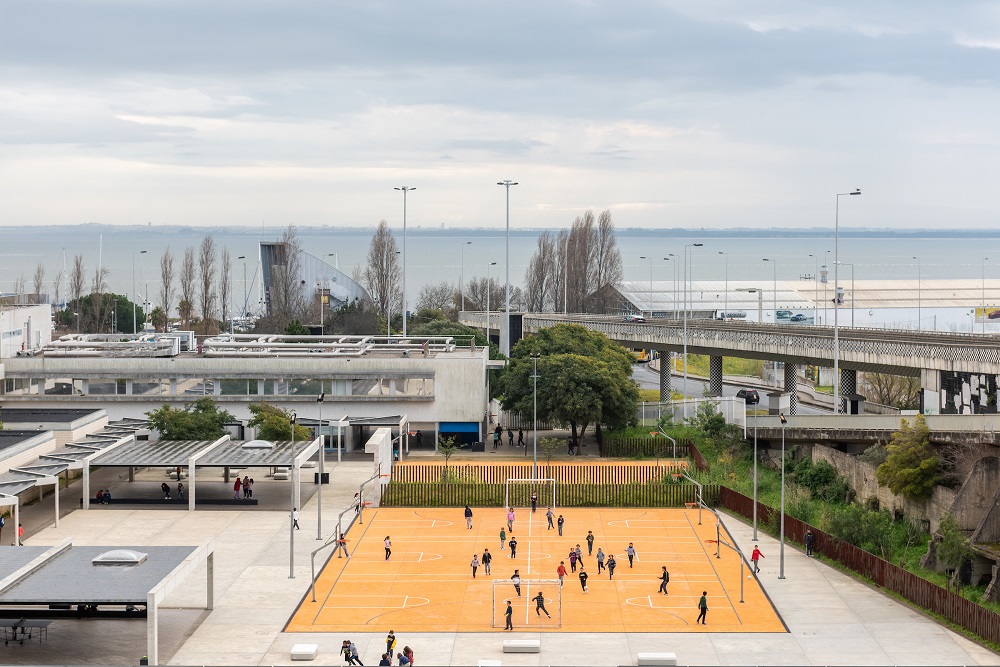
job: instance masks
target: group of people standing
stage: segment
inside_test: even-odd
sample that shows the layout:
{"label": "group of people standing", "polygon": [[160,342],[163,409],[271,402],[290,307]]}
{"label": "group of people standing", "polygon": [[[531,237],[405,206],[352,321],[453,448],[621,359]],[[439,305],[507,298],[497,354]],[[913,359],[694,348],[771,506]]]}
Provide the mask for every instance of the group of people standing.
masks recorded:
{"label": "group of people standing", "polygon": [[[502,442],[503,434],[503,429],[498,423],[493,432],[493,449],[498,449],[498,448]],[[525,447],[524,434],[523,429],[519,429],[517,439],[517,447]],[[508,446],[514,447],[514,434],[512,429],[507,428]]]}
{"label": "group of people standing", "polygon": [[234,483],[234,499],[239,499],[241,491],[244,499],[252,498],[254,480],[245,475],[242,479],[238,476],[237,476]]}
{"label": "group of people standing", "polygon": [[[344,656],[346,665],[363,665],[358,652],[357,646],[350,640],[343,640],[342,645],[341,652]],[[393,653],[397,645],[397,640],[392,629],[390,630],[386,638],[386,652],[380,655],[380,660],[378,664],[381,666],[392,666]],[[397,665],[413,665],[414,658],[412,649],[408,646],[404,646],[396,655],[398,660]]]}

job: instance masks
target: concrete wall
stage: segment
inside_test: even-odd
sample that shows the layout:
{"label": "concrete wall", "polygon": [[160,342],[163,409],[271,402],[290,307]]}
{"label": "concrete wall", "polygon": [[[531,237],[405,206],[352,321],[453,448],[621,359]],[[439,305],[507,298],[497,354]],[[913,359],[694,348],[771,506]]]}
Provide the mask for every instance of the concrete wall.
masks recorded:
{"label": "concrete wall", "polygon": [[19,351],[36,349],[50,343],[52,339],[52,309],[49,304],[42,305],[20,306],[0,310],[0,359],[14,357]]}
{"label": "concrete wall", "polygon": [[880,486],[875,477],[873,466],[860,460],[855,456],[849,455],[827,446],[817,444],[812,446],[812,462],[825,461],[831,464],[839,474],[845,477],[855,491],[859,502],[863,502],[872,497],[878,498],[881,508],[890,511],[901,510],[907,518],[913,521],[928,520],[932,530],[936,530],[941,517],[952,508],[956,495],[955,491],[941,487],[936,487],[933,496],[927,500],[912,500],[894,494],[887,488]]}
{"label": "concrete wall", "polygon": [[986,457],[977,461],[956,495],[956,499],[951,512],[961,529],[967,531],[974,531],[979,525],[987,511],[993,506],[995,496],[1000,485],[1000,460],[996,457]]}

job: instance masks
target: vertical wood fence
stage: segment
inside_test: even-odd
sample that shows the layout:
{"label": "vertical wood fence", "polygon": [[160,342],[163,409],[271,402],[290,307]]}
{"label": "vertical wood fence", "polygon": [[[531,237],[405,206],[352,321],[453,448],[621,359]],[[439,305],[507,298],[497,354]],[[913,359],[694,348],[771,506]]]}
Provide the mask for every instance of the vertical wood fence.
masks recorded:
{"label": "vertical wood fence", "polygon": [[[692,484],[639,483],[623,484],[557,483],[556,488],[556,503],[558,507],[681,507],[696,500],[697,488]],[[445,484],[433,482],[416,482],[402,483],[394,481],[385,487],[380,504],[384,507],[462,507],[467,504],[474,507],[500,507],[504,504],[505,487],[504,483],[478,484]],[[532,489],[529,485],[519,484],[511,488],[511,503],[516,507],[527,507]],[[719,485],[704,485],[703,495],[707,503],[718,502]],[[546,496],[541,493],[543,505]]]}
{"label": "vertical wood fence", "polygon": [[[553,478],[560,484],[621,484],[659,482],[669,473],[686,467],[686,461],[665,461],[658,463],[625,462],[610,464],[596,460],[593,464],[557,463],[548,464],[538,463],[538,478]],[[503,484],[509,479],[530,479],[534,475],[531,461],[483,464],[458,462],[446,466],[442,464],[398,463],[393,466],[392,481],[404,483],[439,483],[443,482],[456,483]]]}
{"label": "vertical wood fence", "polygon": [[[965,598],[917,576],[895,565],[786,514],[785,519],[785,537],[801,543],[806,530],[812,530],[815,537],[814,550],[871,580],[876,585],[897,594],[916,605],[941,616],[966,630],[995,644],[1000,644],[1000,615]],[[721,487],[718,498],[721,507],[747,518],[753,516],[753,499],[726,487]],[[779,515],[778,510],[757,502],[758,520],[765,523]]]}

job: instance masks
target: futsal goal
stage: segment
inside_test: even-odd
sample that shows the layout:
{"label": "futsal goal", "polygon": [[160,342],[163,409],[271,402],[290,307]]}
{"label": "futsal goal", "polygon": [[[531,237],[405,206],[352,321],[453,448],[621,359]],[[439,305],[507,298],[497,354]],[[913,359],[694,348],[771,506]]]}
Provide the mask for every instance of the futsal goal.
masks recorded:
{"label": "futsal goal", "polygon": [[538,493],[538,506],[543,507],[556,507],[556,480],[552,478],[533,479],[527,478],[507,478],[505,483],[504,508],[526,508],[531,506],[531,493]]}
{"label": "futsal goal", "polygon": [[[492,628],[504,628],[506,624],[506,611],[508,600],[512,608],[512,624],[515,629],[534,628],[558,628],[562,626],[562,589],[558,579],[521,579],[520,584],[521,595],[519,597],[512,580],[492,580]],[[542,603],[540,608],[538,603],[540,595]]]}

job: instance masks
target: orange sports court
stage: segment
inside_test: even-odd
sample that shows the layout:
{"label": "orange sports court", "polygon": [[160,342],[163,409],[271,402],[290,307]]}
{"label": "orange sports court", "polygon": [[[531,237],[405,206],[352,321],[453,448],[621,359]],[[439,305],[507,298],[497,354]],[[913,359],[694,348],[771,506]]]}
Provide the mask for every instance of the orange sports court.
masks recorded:
{"label": "orange sports court", "polygon": [[[577,632],[782,632],[788,631],[757,581],[732,550],[722,547],[716,558],[716,518],[710,511],[701,511],[702,525],[698,525],[698,508],[662,509],[552,508],[565,519],[563,535],[547,527],[546,508],[540,505],[537,512],[517,507],[513,533],[518,542],[516,559],[511,559],[508,545],[501,550],[499,531],[506,528],[506,510],[498,507],[473,509],[473,528],[468,530],[462,508],[373,508],[347,535],[350,558],[331,558],[318,576],[314,603],[308,593],[286,628],[286,632],[470,632],[503,631],[504,600],[512,600],[514,630]],[[586,532],[594,531],[594,556],[600,546],[618,561],[612,581],[606,569],[598,575],[596,558],[587,554]],[[577,573],[570,572],[569,550],[581,544],[589,591],[583,592]],[[480,566],[474,580],[470,566],[474,553],[480,557],[487,548],[493,556],[491,576]],[[555,583],[532,585],[531,580],[555,580],[559,561],[564,561],[568,573],[561,591]],[[709,610],[706,625],[695,624],[701,592],[706,590]],[[536,612],[533,598],[542,591],[551,620]],[[669,570],[668,596],[659,593],[661,566]],[[516,567],[523,581],[520,599],[510,579]],[[637,556],[631,569],[625,552],[631,541]],[[391,557],[385,560],[385,536],[391,540]],[[722,541],[734,542],[723,528]]]}

